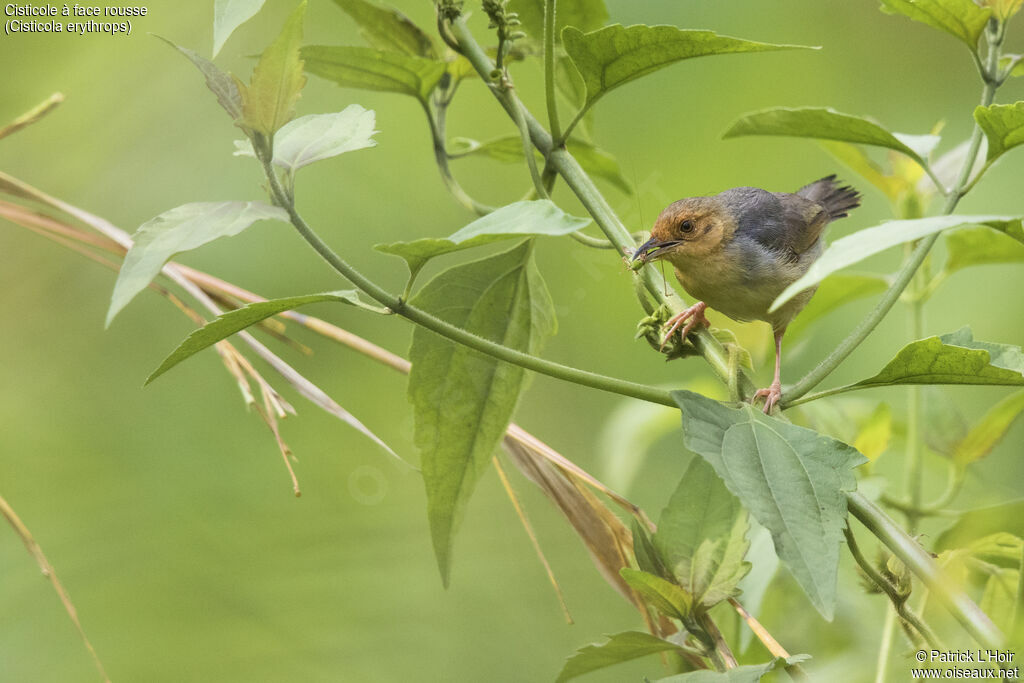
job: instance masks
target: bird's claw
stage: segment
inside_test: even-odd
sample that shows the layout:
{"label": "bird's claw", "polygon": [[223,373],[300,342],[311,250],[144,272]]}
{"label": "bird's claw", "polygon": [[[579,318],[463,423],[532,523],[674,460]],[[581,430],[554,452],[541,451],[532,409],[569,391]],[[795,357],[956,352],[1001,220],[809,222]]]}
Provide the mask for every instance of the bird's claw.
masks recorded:
{"label": "bird's claw", "polygon": [[663,350],[666,343],[671,339],[673,335],[680,326],[686,323],[682,328],[680,335],[681,340],[685,341],[688,334],[697,324],[701,324],[706,327],[710,327],[710,322],[705,317],[704,312],[708,306],[703,302],[697,302],[697,303],[669,319],[666,323],[668,330],[658,350]]}
{"label": "bird's claw", "polygon": [[763,410],[764,414],[770,414],[774,406],[778,403],[781,398],[781,384],[778,382],[774,382],[767,388],[761,389],[755,392],[750,403],[754,403],[760,398],[765,398],[765,403]]}

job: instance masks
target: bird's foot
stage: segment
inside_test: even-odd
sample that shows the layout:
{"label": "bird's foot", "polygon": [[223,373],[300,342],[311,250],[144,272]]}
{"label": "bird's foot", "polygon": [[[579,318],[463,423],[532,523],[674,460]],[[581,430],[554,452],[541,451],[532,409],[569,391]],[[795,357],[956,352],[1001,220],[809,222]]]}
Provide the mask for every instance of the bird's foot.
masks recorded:
{"label": "bird's foot", "polygon": [[751,400],[751,403],[755,403],[759,398],[765,398],[765,403],[763,410],[764,414],[770,414],[773,408],[781,398],[781,383],[777,381],[772,383],[769,387],[756,391]]}
{"label": "bird's foot", "polygon": [[686,337],[689,333],[697,324],[701,324],[706,327],[710,327],[710,322],[706,319],[704,312],[708,306],[703,302],[697,302],[697,303],[669,319],[666,324],[668,330],[664,337],[659,350],[663,350],[666,343],[671,339],[673,335],[679,327],[685,323],[680,333],[681,340],[685,341]]}

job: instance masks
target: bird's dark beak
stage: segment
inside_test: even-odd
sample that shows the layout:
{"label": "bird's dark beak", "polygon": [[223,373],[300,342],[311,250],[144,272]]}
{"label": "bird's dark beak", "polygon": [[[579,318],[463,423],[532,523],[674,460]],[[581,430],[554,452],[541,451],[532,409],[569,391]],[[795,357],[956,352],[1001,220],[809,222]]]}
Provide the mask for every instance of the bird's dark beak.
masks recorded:
{"label": "bird's dark beak", "polygon": [[679,244],[679,241],[661,241],[653,237],[635,251],[632,260],[633,264],[641,265],[649,261],[657,258],[665,252],[675,246]]}

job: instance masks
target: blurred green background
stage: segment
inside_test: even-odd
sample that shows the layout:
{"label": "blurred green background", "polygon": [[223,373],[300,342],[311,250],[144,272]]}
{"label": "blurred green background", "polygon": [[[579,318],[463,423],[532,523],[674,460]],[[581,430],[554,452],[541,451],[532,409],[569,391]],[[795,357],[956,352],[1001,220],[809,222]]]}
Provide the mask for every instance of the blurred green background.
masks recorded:
{"label": "blurred green background", "polygon": [[[642,626],[637,614],[600,579],[584,549],[554,508],[516,473],[514,479],[576,620],[570,627],[496,476],[483,477],[457,541],[452,588],[442,590],[429,540],[421,480],[352,430],[289,393],[300,414],[283,425],[304,495],[296,500],[271,437],[255,415],[245,413],[235,385],[209,351],[144,390],[141,381],[191,328],[188,320],[159,297],[144,293],[106,331],[102,328],[113,274],[9,222],[0,221],[0,492],[23,517],[68,589],[87,631],[114,681],[552,681],[567,654],[604,634]],[[942,152],[968,136],[980,85],[967,51],[952,38],[877,10],[876,2],[669,0],[644,3],[608,0],[611,21],[700,27],[756,40],[824,46],[821,50],[718,57],[680,63],[611,93],[597,107],[594,135],[640,189],[634,197],[604,185],[612,205],[639,230],[671,200],[745,184],[786,192],[833,171],[863,187],[864,206],[831,229],[831,239],[889,217],[887,201],[809,141],[749,138],[723,141],[720,134],[738,114],[769,106],[818,105],[875,117],[896,131],[923,133],[944,120]],[[149,33],[210,54],[212,2],[156,0],[129,36],[24,34],[0,38],[4,85],[0,124],[59,90],[67,101],[44,121],[0,142],[0,169],[130,230],[161,211],[192,201],[262,198],[257,166],[231,156],[234,130],[192,66]],[[350,262],[397,292],[405,280],[402,262],[371,250],[379,242],[448,235],[471,218],[446,195],[433,163],[426,122],[416,102],[402,96],[345,90],[311,76],[298,113],[337,112],[354,101],[377,111],[379,147],[317,164],[299,174],[298,200],[308,219]],[[699,359],[666,364],[632,334],[640,316],[626,271],[614,256],[565,240],[544,239],[536,252],[560,314],[560,334],[547,345],[547,357],[638,382],[707,387],[711,373]],[[625,400],[537,377],[520,405],[517,422],[657,515],[689,460],[677,432],[659,440],[649,453],[608,452]],[[12,530],[0,530],[0,680],[35,682],[90,681],[98,676],[59,601]],[[844,556],[837,619],[827,626],[781,570],[761,617],[790,652],[809,652],[823,681],[869,679],[885,607],[881,597],[864,597]],[[271,340],[270,344],[410,460],[415,461],[404,378],[350,351],[295,331],[317,353],[306,358]],[[340,288],[340,282],[285,225],[265,223],[181,259],[269,297]],[[1018,266],[991,266],[957,273],[927,306],[927,331],[942,334],[970,323],[978,339],[1021,344],[1024,276]],[[1019,424],[971,477],[958,504],[974,506],[1019,497],[1024,433]],[[964,213],[1021,213],[1024,153],[1007,155],[959,208]],[[488,93],[473,80],[464,85],[451,113],[449,134],[485,139],[514,132]],[[230,38],[217,62],[246,77],[255,55],[274,37],[294,1],[269,0],[264,11]],[[470,193],[496,205],[519,198],[530,183],[524,168],[466,159],[453,166]],[[812,328],[805,342],[784,350],[784,380],[796,381],[871,305],[860,301]],[[898,308],[828,382],[839,383],[870,375],[907,340],[905,311]],[[411,326],[344,307],[320,307],[317,313],[404,356]],[[363,44],[351,21],[328,0],[311,0],[306,25],[309,44]],[[754,354],[759,380],[770,379],[767,325],[730,323]],[[1006,394],[998,389],[943,390],[970,418]],[[533,113],[543,113],[539,66],[531,61],[512,71]],[[662,674],[656,657],[591,676],[592,681],[638,680]],[[394,2],[426,29],[434,25],[431,2]],[[888,400],[901,417],[905,392],[893,389],[860,395],[869,405]],[[901,444],[897,440],[879,466],[899,486]],[[1024,78],[999,93],[1003,103],[1024,97]],[[1007,51],[1023,51],[1024,20],[1019,17]],[[567,211],[582,211],[563,187],[555,197]],[[879,270],[895,267],[895,252],[866,264]],[[483,39],[486,22],[479,10],[471,23]],[[892,671],[908,670],[901,643]],[[943,471],[935,458],[931,489],[939,488]],[[621,476],[624,462],[637,469],[631,482]]]}

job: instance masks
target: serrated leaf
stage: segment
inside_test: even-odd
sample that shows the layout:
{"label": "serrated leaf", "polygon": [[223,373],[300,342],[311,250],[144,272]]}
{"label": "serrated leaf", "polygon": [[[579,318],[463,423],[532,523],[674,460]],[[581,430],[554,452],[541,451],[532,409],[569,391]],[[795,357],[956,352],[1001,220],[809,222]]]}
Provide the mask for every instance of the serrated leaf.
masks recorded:
{"label": "serrated leaf", "polygon": [[358,24],[365,39],[375,48],[434,59],[438,56],[430,37],[410,20],[406,15],[396,9],[360,0],[334,0],[334,2]]}
{"label": "serrated leaf", "polygon": [[212,57],[216,57],[226,41],[237,28],[257,14],[265,3],[265,0],[215,0],[214,5],[213,34],[213,42]]}
{"label": "serrated leaf", "polygon": [[118,312],[152,281],[166,262],[176,254],[193,249],[219,238],[238,234],[258,220],[276,220],[288,222],[288,215],[283,209],[260,202],[229,201],[193,203],[180,206],[163,213],[143,224],[133,236],[133,245],[126,255],[115,285],[106,321],[108,326]]}
{"label": "serrated leaf", "polygon": [[621,85],[681,60],[711,55],[793,49],[800,49],[804,46],[768,44],[719,35],[711,31],[679,29],[673,26],[658,26],[636,25],[625,27],[619,23],[587,33],[568,25],[562,32],[563,45],[583,79],[587,93],[585,107],[590,107],[603,95]]}
{"label": "serrated leaf", "polygon": [[1020,347],[974,340],[970,327],[965,326],[956,332],[915,341],[906,345],[877,375],[848,386],[852,388],[912,384],[1020,385],[1024,385],[1024,356]]}
{"label": "serrated leaf", "polygon": [[979,126],[984,132],[988,141],[987,161],[991,162],[1009,150],[1024,143],[1024,101],[1019,101],[1014,104],[994,104],[987,107],[979,106],[974,110],[974,117]]}
{"label": "serrated leaf", "polygon": [[938,135],[914,136],[892,133],[871,119],[842,113],[829,108],[772,108],[745,115],[739,119],[723,134],[724,138],[754,135],[798,137],[837,141],[883,147],[900,152],[923,164],[923,158],[939,140]]}
{"label": "serrated leaf", "polygon": [[[228,337],[270,317],[280,313],[313,303],[330,301],[371,308],[360,300],[356,290],[338,291],[281,298],[251,303],[239,308],[225,313],[193,332],[184,340],[178,346],[146,380],[147,385],[182,361]],[[374,309],[383,314],[385,309]]]}
{"label": "serrated leaf", "polygon": [[[428,514],[435,551],[444,584],[449,582],[453,539],[475,485],[485,470],[510,420],[526,380],[525,371],[452,342],[422,327],[415,327],[410,354],[412,365],[407,392],[415,418],[414,441],[421,450],[423,476],[427,494]],[[428,282],[410,303],[476,335],[531,354],[537,354],[555,326],[552,300],[532,260],[529,241],[508,251],[444,271]]]}
{"label": "serrated leaf", "polygon": [[308,72],[332,81],[341,86],[368,90],[399,93],[414,96],[424,103],[445,73],[446,67],[444,62],[399,53],[359,47],[336,46],[307,46],[302,49],[301,54]]}
{"label": "serrated leaf", "polygon": [[743,560],[749,547],[746,537],[748,526],[747,514],[736,497],[731,494],[710,464],[701,458],[693,458],[659,520],[658,529],[653,538],[655,546],[679,584],[692,595],[694,601],[708,608],[737,594],[736,586],[751,567]]}
{"label": "serrated leaf", "polygon": [[1009,239],[999,231],[983,226],[950,230],[944,237],[947,251],[947,259],[943,269],[948,273],[952,273],[963,268],[976,265],[1024,262],[1024,244]]}
{"label": "serrated leaf", "polygon": [[[562,31],[567,25],[585,31],[590,31],[600,28],[608,21],[609,15],[604,0],[557,0],[555,19],[554,36],[556,43],[561,39]],[[517,13],[523,30],[531,38],[538,43],[543,41],[544,9],[545,0],[510,0],[509,9]]]}
{"label": "serrated leaf", "polygon": [[978,40],[987,23],[991,11],[980,7],[971,0],[881,0],[883,11],[892,14],[899,14],[952,35],[960,40],[973,50],[977,47]]}
{"label": "serrated leaf", "polygon": [[160,36],[155,36],[177,50],[190,60],[204,76],[207,86],[215,95],[219,103],[232,119],[236,121],[242,117],[242,104],[241,95],[236,81],[229,75],[220,70],[217,66],[194,51],[184,48]]}
{"label": "serrated leaf", "polygon": [[[376,142],[372,137],[375,133],[375,112],[353,103],[339,113],[308,115],[289,122],[280,129],[275,136],[273,155],[273,164],[292,174],[299,169],[310,164],[348,152],[376,146]],[[235,156],[256,157],[250,140],[237,140]]]}
{"label": "serrated leaf", "polygon": [[242,126],[250,131],[271,137],[294,116],[295,107],[306,81],[300,56],[304,18],[307,2],[302,0],[286,21],[281,33],[261,55],[254,69],[249,86],[240,85],[239,89],[242,100]]}
{"label": "serrated leaf", "polygon": [[994,406],[976,423],[972,427],[965,437],[953,448],[953,462],[962,468],[986,456],[1002,439],[1013,424],[1024,410],[1024,390],[1013,393]]}
{"label": "serrated leaf", "polygon": [[578,231],[590,223],[590,219],[572,216],[564,212],[551,201],[547,199],[515,202],[500,208],[472,222],[447,238],[425,238],[408,242],[398,242],[374,245],[376,250],[403,258],[409,267],[411,279],[415,277],[429,260],[437,256],[512,238],[538,235],[559,236]]}
{"label": "serrated leaf", "polygon": [[671,395],[681,408],[685,445],[710,463],[729,489],[758,521],[771,532],[778,556],[785,563],[820,613],[829,621],[834,613],[839,548],[846,522],[847,509],[845,492],[855,490],[857,485],[851,469],[867,460],[849,445],[809,430],[770,417],[750,405],[733,408],[691,392],[677,391]]}
{"label": "serrated leaf", "polygon": [[884,276],[866,273],[833,273],[824,279],[808,304],[786,328],[787,339],[795,339],[802,335],[810,325],[829,313],[850,302],[885,291],[889,285],[889,280]]}
{"label": "serrated leaf", "polygon": [[860,428],[853,447],[872,462],[878,459],[888,448],[892,432],[892,424],[891,409],[887,403],[880,403]]}
{"label": "serrated leaf", "polygon": [[965,225],[984,225],[1002,232],[1024,243],[1024,233],[1021,216],[967,215],[945,215],[906,220],[892,220],[851,234],[832,242],[802,277],[791,284],[775,299],[770,310],[777,310],[797,294],[819,283],[830,274],[897,245],[913,241],[944,230]]}
{"label": "serrated leaf", "polygon": [[[653,683],[757,683],[768,673],[776,667],[777,661],[781,666],[786,666],[786,660],[779,659],[765,664],[738,666],[720,673],[712,670],[699,670],[658,679]],[[800,657],[806,657],[798,655],[789,660],[803,661]]]}
{"label": "serrated leaf", "polygon": [[640,570],[665,579],[671,579],[672,575],[666,567],[646,528],[640,525],[638,521],[634,519],[631,526],[634,556]]}
{"label": "serrated leaf", "polygon": [[965,512],[955,524],[940,535],[936,542],[936,551],[966,547],[987,536],[1000,533],[1010,533],[1019,538],[1024,536],[1024,498],[997,505],[979,508]]}
{"label": "serrated leaf", "polygon": [[646,572],[629,568],[622,568],[620,574],[627,584],[649,604],[660,612],[669,617],[682,620],[688,620],[693,612],[694,602],[692,597],[681,587],[662,578]]}
{"label": "serrated leaf", "polygon": [[594,643],[581,648],[567,660],[557,678],[555,683],[562,683],[590,672],[659,652],[678,650],[678,646],[671,642],[646,633],[634,631],[627,631],[607,636],[608,640],[603,643]]}

